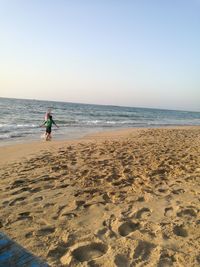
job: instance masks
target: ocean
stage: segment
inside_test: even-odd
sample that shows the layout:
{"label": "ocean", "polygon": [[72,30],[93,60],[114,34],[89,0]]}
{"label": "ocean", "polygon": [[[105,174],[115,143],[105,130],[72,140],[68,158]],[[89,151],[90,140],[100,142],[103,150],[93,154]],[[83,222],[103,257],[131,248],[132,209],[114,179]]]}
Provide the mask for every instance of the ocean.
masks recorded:
{"label": "ocean", "polygon": [[127,107],[84,104],[48,101],[0,98],[0,146],[12,143],[20,143],[27,141],[40,140],[42,134],[46,129],[38,127],[44,122],[44,116],[49,107],[52,111],[53,118],[60,128],[52,127],[53,139],[76,139],[82,137],[87,134],[101,131],[119,129],[119,128],[142,127],[156,127],[177,125],[200,125],[200,112],[179,111],[144,108]]}

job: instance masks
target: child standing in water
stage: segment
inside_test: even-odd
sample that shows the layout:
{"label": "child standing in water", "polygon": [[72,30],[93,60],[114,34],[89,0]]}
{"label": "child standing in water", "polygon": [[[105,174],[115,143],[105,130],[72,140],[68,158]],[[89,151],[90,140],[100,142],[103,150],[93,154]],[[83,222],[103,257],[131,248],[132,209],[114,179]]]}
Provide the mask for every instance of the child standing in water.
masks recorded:
{"label": "child standing in water", "polygon": [[46,126],[45,140],[47,141],[51,140],[51,132],[52,124],[53,124],[58,128],[59,128],[55,122],[54,121],[52,117],[52,115],[48,115],[47,120],[40,126]]}

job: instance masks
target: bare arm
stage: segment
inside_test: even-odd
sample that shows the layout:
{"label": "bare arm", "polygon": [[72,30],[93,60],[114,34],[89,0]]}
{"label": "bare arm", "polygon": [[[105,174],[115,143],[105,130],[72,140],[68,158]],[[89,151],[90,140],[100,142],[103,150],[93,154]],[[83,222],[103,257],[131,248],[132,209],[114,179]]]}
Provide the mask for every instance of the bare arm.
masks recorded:
{"label": "bare arm", "polygon": [[53,124],[58,128],[60,127],[54,122],[56,121],[52,120]]}
{"label": "bare arm", "polygon": [[46,121],[43,121],[45,122],[38,127],[41,127],[45,126]]}

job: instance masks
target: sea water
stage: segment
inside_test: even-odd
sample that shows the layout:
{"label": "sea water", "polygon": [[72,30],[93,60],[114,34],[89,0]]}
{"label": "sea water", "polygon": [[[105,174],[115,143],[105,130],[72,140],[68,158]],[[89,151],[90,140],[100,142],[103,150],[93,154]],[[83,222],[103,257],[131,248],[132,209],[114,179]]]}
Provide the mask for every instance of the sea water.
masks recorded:
{"label": "sea water", "polygon": [[44,117],[47,110],[51,108],[53,117],[53,118],[60,128],[52,127],[53,139],[74,139],[82,137],[87,134],[100,131],[111,130],[122,128],[139,127],[154,127],[178,125],[200,125],[200,112],[179,111],[144,108],[127,107],[84,104],[61,102],[17,99],[0,98],[0,145],[4,145],[9,143],[39,140],[41,135],[45,130],[45,128],[38,127],[44,122]]}

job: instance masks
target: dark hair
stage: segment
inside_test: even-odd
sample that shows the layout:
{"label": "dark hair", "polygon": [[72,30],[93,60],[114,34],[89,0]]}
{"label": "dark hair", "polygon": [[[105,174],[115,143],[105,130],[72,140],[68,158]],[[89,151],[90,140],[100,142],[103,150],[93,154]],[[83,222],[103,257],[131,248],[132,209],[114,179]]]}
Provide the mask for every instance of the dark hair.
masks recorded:
{"label": "dark hair", "polygon": [[52,119],[52,115],[49,115],[49,119]]}

